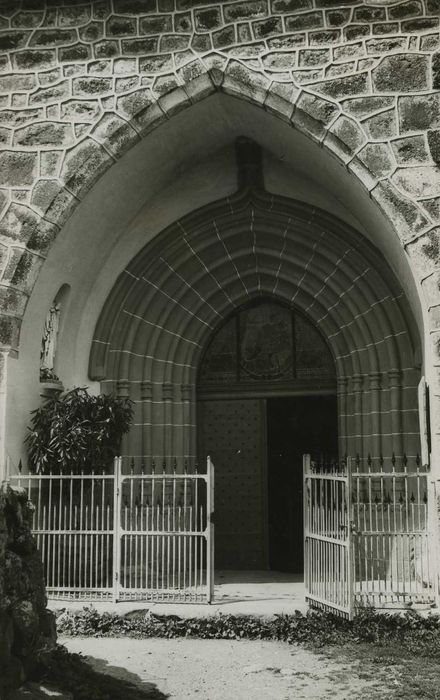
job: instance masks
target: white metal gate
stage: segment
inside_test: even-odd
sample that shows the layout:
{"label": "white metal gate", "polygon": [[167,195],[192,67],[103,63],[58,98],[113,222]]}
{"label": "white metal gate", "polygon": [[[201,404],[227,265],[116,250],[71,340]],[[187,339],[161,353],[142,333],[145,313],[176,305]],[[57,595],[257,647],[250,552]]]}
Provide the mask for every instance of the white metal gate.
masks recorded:
{"label": "white metal gate", "polygon": [[350,470],[345,463],[337,463],[322,465],[312,463],[310,455],[304,455],[303,465],[304,471],[304,567],[306,599],[312,606],[323,608],[351,618],[353,610],[353,574],[351,536],[351,493]]}
{"label": "white metal gate", "polygon": [[393,456],[387,464],[380,458],[374,462],[368,457],[363,465],[360,459],[353,460],[348,458],[342,462],[322,463],[312,462],[309,455],[304,455],[304,523],[305,545],[305,579],[306,597],[311,605],[331,610],[350,618],[356,606],[369,605],[376,607],[403,607],[409,605],[431,605],[436,602],[436,573],[433,569],[433,557],[429,556],[430,536],[428,512],[428,494],[429,472],[421,468],[417,456],[411,466],[405,456],[399,465]]}
{"label": "white metal gate", "polygon": [[213,499],[214,467],[208,456],[206,474],[155,472],[154,467],[148,474],[144,471],[123,473],[121,457],[115,460],[113,474],[21,474],[9,476],[11,482],[25,488],[34,508],[32,530],[42,557],[48,596],[54,598],[93,600],[107,598],[118,600],[130,599],[189,602],[211,602],[213,594]]}

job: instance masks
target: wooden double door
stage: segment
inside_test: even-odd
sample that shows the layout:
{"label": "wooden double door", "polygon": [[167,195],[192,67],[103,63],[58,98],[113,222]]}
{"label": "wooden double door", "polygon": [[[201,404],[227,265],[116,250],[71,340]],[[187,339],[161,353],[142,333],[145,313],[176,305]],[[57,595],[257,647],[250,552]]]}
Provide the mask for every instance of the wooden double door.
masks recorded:
{"label": "wooden double door", "polygon": [[234,570],[273,570],[303,573],[303,543],[302,454],[307,453],[333,455],[337,453],[337,419],[336,398],[332,396],[299,396],[284,398],[257,398],[200,400],[198,406],[199,456],[211,455],[215,468],[215,565],[217,569]]}

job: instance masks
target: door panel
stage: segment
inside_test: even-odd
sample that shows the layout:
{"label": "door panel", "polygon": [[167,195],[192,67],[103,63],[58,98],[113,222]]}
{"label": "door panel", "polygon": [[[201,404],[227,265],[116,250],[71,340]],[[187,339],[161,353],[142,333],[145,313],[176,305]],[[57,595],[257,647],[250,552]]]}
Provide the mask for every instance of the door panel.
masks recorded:
{"label": "door panel", "polygon": [[266,514],[265,425],[265,402],[259,399],[233,400],[198,401],[198,415],[199,456],[202,461],[209,454],[215,466],[215,565],[217,569],[253,570],[266,568]]}
{"label": "door panel", "polygon": [[305,452],[314,455],[324,454],[334,457],[337,453],[337,413],[336,396],[304,396],[300,397],[267,399],[268,485],[269,557],[270,569],[298,573],[303,573],[303,480],[302,457]]}

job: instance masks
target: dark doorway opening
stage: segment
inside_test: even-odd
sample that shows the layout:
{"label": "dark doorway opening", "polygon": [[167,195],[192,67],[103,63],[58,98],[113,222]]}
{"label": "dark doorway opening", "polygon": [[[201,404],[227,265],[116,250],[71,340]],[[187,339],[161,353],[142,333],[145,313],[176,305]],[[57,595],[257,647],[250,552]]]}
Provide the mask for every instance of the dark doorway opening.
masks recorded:
{"label": "dark doorway opening", "polygon": [[334,457],[338,451],[337,412],[336,396],[300,396],[288,398],[268,398],[267,403],[267,456],[268,494],[268,532],[269,568],[277,571],[297,573],[303,573],[303,478],[302,457],[304,453]]}

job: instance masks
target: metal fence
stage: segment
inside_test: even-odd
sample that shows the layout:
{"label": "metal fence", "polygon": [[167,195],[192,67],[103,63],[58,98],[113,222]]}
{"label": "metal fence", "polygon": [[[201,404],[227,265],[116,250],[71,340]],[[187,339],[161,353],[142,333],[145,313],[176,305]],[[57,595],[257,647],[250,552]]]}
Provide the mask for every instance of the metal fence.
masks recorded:
{"label": "metal fence", "polygon": [[351,616],[356,605],[370,605],[374,607],[404,607],[408,605],[433,605],[437,598],[436,582],[438,574],[432,569],[435,558],[429,555],[431,538],[428,515],[429,471],[422,469],[418,457],[410,463],[405,456],[400,464],[393,456],[388,462],[379,458],[379,469],[372,470],[372,461],[368,457],[364,465],[359,458],[353,460],[349,457],[342,461],[312,461],[309,455],[304,455],[304,498],[305,572],[306,596],[312,604],[327,608]]}
{"label": "metal fence", "polygon": [[432,568],[432,559],[429,555],[430,535],[428,515],[428,486],[429,472],[422,469],[416,460],[411,464],[406,460],[400,465],[393,458],[388,464],[382,462],[380,471],[373,470],[369,464],[366,471],[352,471],[352,514],[354,537],[353,546],[355,563],[354,576],[355,601],[380,607],[391,605],[400,606],[408,604],[429,604],[435,602],[434,572]]}
{"label": "metal fence", "polygon": [[213,589],[213,465],[208,457],[206,473],[167,473],[165,464],[162,473],[156,473],[154,465],[148,474],[144,468],[140,473],[124,472],[121,458],[116,458],[112,474],[21,474],[9,476],[12,482],[26,489],[28,497],[34,506],[32,529],[42,556],[48,596],[52,598],[88,599],[110,598],[116,600],[139,599],[168,601],[210,602]]}
{"label": "metal fence", "polygon": [[311,461],[310,455],[304,455],[304,547],[306,599],[314,606],[332,610],[351,618],[353,599],[352,555],[350,522],[351,504],[350,475],[346,463],[333,462],[329,464],[319,465]]}

